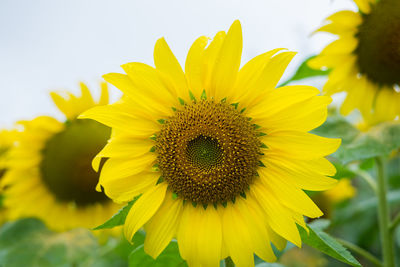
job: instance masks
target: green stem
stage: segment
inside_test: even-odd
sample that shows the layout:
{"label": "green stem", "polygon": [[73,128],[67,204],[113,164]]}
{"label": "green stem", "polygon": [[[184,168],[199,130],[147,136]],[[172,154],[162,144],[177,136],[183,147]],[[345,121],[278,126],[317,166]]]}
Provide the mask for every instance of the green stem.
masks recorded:
{"label": "green stem", "polygon": [[225,267],[235,267],[235,265],[230,257],[226,257],[224,261],[225,261]]}
{"label": "green stem", "polygon": [[384,267],[394,267],[394,244],[392,236],[389,229],[389,224],[390,220],[389,213],[389,208],[387,198],[387,183],[386,179],[385,166],[382,158],[378,157],[376,158],[377,174],[377,185],[378,207],[378,216],[379,224],[383,257]]}
{"label": "green stem", "polygon": [[360,247],[352,243],[342,239],[338,239],[336,240],[344,246],[363,257],[373,264],[378,267],[383,267],[383,266],[380,260],[376,257],[367,251]]}
{"label": "green stem", "polygon": [[392,233],[394,232],[396,228],[400,223],[400,214],[399,212],[393,220],[389,228]]}

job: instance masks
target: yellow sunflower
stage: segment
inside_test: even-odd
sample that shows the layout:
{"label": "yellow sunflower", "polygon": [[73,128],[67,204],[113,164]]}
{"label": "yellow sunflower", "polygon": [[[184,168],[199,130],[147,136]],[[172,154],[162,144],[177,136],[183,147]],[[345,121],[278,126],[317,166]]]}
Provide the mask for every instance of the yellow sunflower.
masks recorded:
{"label": "yellow sunflower", "polygon": [[347,10],[338,12],[327,18],[328,23],[318,30],[324,32],[336,34],[339,38],[324,48],[318,56],[308,63],[312,68],[332,68],[328,81],[324,87],[324,91],[329,95],[343,91],[347,92],[347,96],[341,108],[341,112],[346,115],[354,109],[358,109],[370,124],[375,124],[383,121],[395,119],[400,113],[400,0],[354,0],[360,10],[356,12]]}
{"label": "yellow sunflower", "polygon": [[257,56],[239,70],[242,50],[242,32],[240,22],[235,20],[228,32],[219,31],[209,45],[209,38],[202,36],[195,41],[188,52],[184,72],[163,37],[156,42],[154,53],[155,68],[141,63],[129,63],[121,66],[127,74],[110,73],[104,76],[105,80],[114,85],[124,93],[122,100],[112,105],[97,107],[83,113],[82,118],[92,118],[113,128],[115,134],[93,163],[97,168],[100,158],[108,158],[101,171],[99,185],[103,187],[106,194],[116,202],[128,202],[136,196],[141,195],[131,208],[125,222],[124,231],[128,241],[143,226],[146,232],[144,247],[148,254],[156,258],[173,238],[177,239],[181,256],[192,266],[219,266],[220,260],[230,256],[238,267],[254,265],[253,258],[254,253],[266,261],[273,262],[275,258],[270,243],[283,250],[287,240],[301,247],[301,241],[296,224],[306,227],[302,216],[317,217],[323,214],[301,189],[324,190],[335,185],[336,180],[326,177],[334,175],[336,169],[324,157],[338,149],[341,140],[318,137],[307,132],[323,123],[327,115],[327,106],[331,101],[330,97],[318,95],[318,89],[307,86],[287,86],[274,89],[285,69],[296,53],[276,49]]}
{"label": "yellow sunflower", "polygon": [[[14,131],[2,130],[0,132],[0,181],[5,174],[7,170],[7,169],[6,165],[10,148],[13,146],[13,139]],[[0,224],[4,222],[7,216],[6,215],[6,209],[4,209],[3,204],[3,192],[0,187]]]}
{"label": "yellow sunflower", "polygon": [[8,170],[1,182],[4,189],[4,203],[8,210],[10,219],[31,216],[40,218],[52,229],[61,231],[77,227],[83,227],[92,228],[102,223],[118,210],[119,205],[115,204],[102,193],[95,190],[98,179],[98,175],[91,167],[92,158],[103,148],[110,136],[111,129],[92,120],[78,120],[77,116],[82,112],[94,106],[108,104],[108,94],[107,85],[103,82],[100,101],[96,104],[85,84],[81,83],[81,98],[69,93],[65,97],[56,93],[50,93],[57,107],[66,115],[66,119],[63,123],[49,116],[41,116],[29,121],[20,121],[18,126],[24,128],[16,136],[16,146],[10,150],[7,165]]}
{"label": "yellow sunflower", "polygon": [[15,132],[13,131],[4,130],[0,130],[0,180],[1,178],[5,174],[6,168],[6,164],[8,156],[9,151],[13,144],[14,140],[14,136]]}

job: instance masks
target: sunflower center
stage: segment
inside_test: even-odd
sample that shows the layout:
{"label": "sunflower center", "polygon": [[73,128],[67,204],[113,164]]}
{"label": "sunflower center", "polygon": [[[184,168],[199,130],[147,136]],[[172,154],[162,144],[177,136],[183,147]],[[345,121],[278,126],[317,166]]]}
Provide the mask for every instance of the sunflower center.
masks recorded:
{"label": "sunflower center", "polygon": [[156,151],[158,155],[158,164],[163,177],[175,193],[184,200],[205,204],[225,203],[230,200],[234,200],[236,196],[247,190],[257,174],[256,170],[260,159],[260,144],[255,126],[250,123],[248,118],[244,117],[235,107],[226,103],[215,103],[214,101],[202,100],[184,106],[165,122],[157,137]]}
{"label": "sunflower center", "polygon": [[357,56],[358,64],[361,73],[367,75],[368,78],[379,85],[392,87],[400,84],[400,1],[396,0],[382,0],[373,5],[370,13],[363,15],[363,23],[359,26],[359,30],[357,36],[359,43],[355,52]]}
{"label": "sunflower center", "polygon": [[110,129],[100,123],[90,120],[74,120],[66,123],[64,130],[50,138],[47,142],[42,152],[43,159],[40,165],[41,176],[48,189],[53,193],[57,200],[65,202],[74,201],[77,205],[84,206],[98,202],[102,202],[108,199],[102,192],[97,192],[95,189],[99,176],[91,167],[91,162],[94,157],[102,148],[106,143],[110,135]]}
{"label": "sunflower center", "polygon": [[219,145],[217,140],[211,137],[200,135],[192,140],[188,142],[186,149],[187,157],[191,163],[191,164],[196,166],[201,169],[209,169],[216,166],[221,160],[222,155],[222,151]]}

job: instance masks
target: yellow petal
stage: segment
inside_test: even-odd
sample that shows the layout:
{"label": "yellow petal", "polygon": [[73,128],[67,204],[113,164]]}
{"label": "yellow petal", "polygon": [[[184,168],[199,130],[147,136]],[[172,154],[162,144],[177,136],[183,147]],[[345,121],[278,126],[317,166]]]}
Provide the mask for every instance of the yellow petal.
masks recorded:
{"label": "yellow petal", "polygon": [[69,118],[73,117],[74,113],[75,113],[72,106],[69,104],[67,100],[57,93],[55,92],[51,92],[50,95],[53,101],[59,110],[68,118]]}
{"label": "yellow petal", "polygon": [[295,52],[283,52],[276,55],[269,60],[263,69],[260,75],[249,86],[249,90],[247,95],[240,97],[242,98],[240,102],[244,102],[248,105],[243,107],[248,108],[260,102],[271,90],[275,88],[284,72],[287,66],[296,54]]}
{"label": "yellow petal", "polygon": [[144,171],[149,171],[156,160],[156,155],[150,152],[139,158],[127,159],[119,159],[111,158],[106,161],[102,169],[100,176],[100,182],[102,185],[104,180],[112,180],[126,177],[134,175]]}
{"label": "yellow petal", "polygon": [[221,209],[223,230],[223,236],[224,242],[235,265],[239,267],[250,266],[254,266],[253,245],[253,241],[251,238],[249,231],[249,227],[246,223],[244,216],[238,209],[237,205],[230,203],[229,202],[226,208]]}
{"label": "yellow petal", "polygon": [[141,95],[141,96],[154,101],[155,100],[164,105],[168,107],[168,104],[175,103],[173,102],[177,100],[174,97],[174,92],[171,92],[167,86],[165,85],[160,77],[160,72],[148,65],[141,63],[129,63],[122,65],[122,67],[129,77],[135,89],[133,92],[129,92],[132,98],[137,98],[137,95]]}
{"label": "yellow petal", "polygon": [[[284,128],[293,130],[302,131],[309,131],[318,127],[326,121],[328,113],[328,106],[332,101],[331,97],[321,96],[317,96],[310,100],[303,102],[303,106],[300,108],[300,103],[289,108],[285,110],[282,114],[293,114],[290,118],[286,116],[281,117],[281,122],[279,122],[275,119],[273,120],[275,129],[279,128],[284,129]],[[299,108],[298,109],[297,115],[294,111],[295,108]],[[301,120],[303,123],[299,123]],[[299,121],[294,121],[297,119]],[[268,119],[268,124],[270,121]]]}
{"label": "yellow petal", "polygon": [[[284,105],[282,110],[278,112],[265,113],[259,117],[253,117],[254,124],[261,126],[260,131],[266,130],[264,131],[267,133],[272,130],[286,130],[309,131],[321,125],[327,119],[327,106],[333,100],[327,96],[316,96],[312,98],[289,106]],[[268,99],[263,103],[268,104]]]}
{"label": "yellow petal", "polygon": [[86,111],[79,116],[79,118],[89,118],[97,121],[110,127],[130,134],[136,136],[149,137],[159,130],[159,126],[156,122],[136,117],[123,111],[115,106],[111,105],[105,106],[97,106]]}
{"label": "yellow petal", "polygon": [[240,70],[238,74],[237,79],[235,86],[235,95],[232,95],[231,100],[234,104],[238,102],[241,106],[246,107],[251,106],[252,101],[259,95],[258,89],[255,85],[260,78],[261,75],[264,68],[271,58],[274,55],[284,48],[279,48],[267,52],[257,56],[252,59],[243,66]]}
{"label": "yellow petal", "polygon": [[121,137],[115,137],[109,140],[107,145],[98,153],[96,157],[109,158],[111,157],[116,158],[135,158],[140,157],[149,152],[152,147],[155,146],[155,142],[150,139],[138,139],[130,137],[125,136]]}
{"label": "yellow petal", "polygon": [[109,95],[108,86],[106,82],[102,82],[100,86],[101,86],[101,93],[100,98],[98,104],[101,105],[107,105],[109,102]]}
{"label": "yellow petal", "polygon": [[314,69],[333,68],[334,68],[343,64],[347,61],[349,57],[350,56],[345,54],[339,55],[341,54],[329,55],[325,54],[321,54],[311,59],[307,62],[308,66]]}
{"label": "yellow petal", "polygon": [[304,220],[304,219],[303,215],[295,212],[293,212],[293,217],[294,221],[304,229],[309,235],[309,229],[306,224]]}
{"label": "yellow petal", "polygon": [[258,83],[256,87],[268,89],[272,89],[276,87],[288,65],[297,53],[295,52],[282,52],[271,58],[271,59],[265,67]]}
{"label": "yellow petal", "polygon": [[156,172],[151,172],[145,171],[134,175],[125,177],[120,177],[109,179],[102,179],[99,184],[104,188],[105,194],[115,202],[118,203],[125,203],[132,200],[135,197],[147,191],[151,188],[155,186],[157,182],[160,177],[160,173]]}
{"label": "yellow petal", "polygon": [[322,50],[321,54],[324,55],[337,55],[348,54],[352,53],[357,47],[358,43],[358,39],[351,35],[345,35],[338,39],[338,40],[334,41],[328,45]]}
{"label": "yellow petal", "polygon": [[185,205],[183,214],[181,218],[177,237],[180,251],[183,258],[187,260],[190,266],[213,266],[218,267],[221,258],[222,234],[222,227],[219,215],[214,207],[210,206],[205,210],[200,204],[196,208],[189,204]]}
{"label": "yellow petal", "polygon": [[201,207],[197,207],[196,211],[200,212],[198,224],[199,228],[196,229],[198,235],[197,246],[198,252],[200,256],[200,263],[204,266],[212,266],[219,267],[221,257],[222,235],[222,229],[221,220],[217,212],[214,207],[210,206],[205,210]]}
{"label": "yellow petal", "polygon": [[129,100],[130,104],[138,106],[145,110],[150,110],[151,113],[155,113],[159,118],[163,118],[171,114],[171,107],[177,100],[173,99],[172,96],[166,88],[160,79],[154,68],[141,63],[129,63],[122,66],[129,75],[125,75],[117,73],[112,73],[103,75],[104,79],[118,88],[125,94],[130,97]]}
{"label": "yellow petal", "polygon": [[271,240],[271,241],[277,249],[281,251],[286,248],[287,242],[287,240],[283,238],[276,233],[268,226],[265,228],[267,228],[268,234]]}
{"label": "yellow petal", "polygon": [[253,244],[254,251],[257,255],[259,257],[265,261],[270,262],[275,262],[276,258],[270,244],[270,240],[266,226],[267,224],[265,215],[258,203],[253,199],[249,195],[246,200],[240,199],[235,203],[238,207],[246,222],[247,227]]}
{"label": "yellow petal", "polygon": [[95,104],[89,89],[88,88],[83,82],[80,82],[81,94],[81,99],[82,103],[86,103],[84,104],[88,106],[86,107],[91,107],[95,105]]}
{"label": "yellow petal", "polygon": [[273,230],[281,236],[285,238],[294,244],[300,247],[301,245],[301,239],[294,221],[292,217],[292,212],[288,209],[280,204],[280,203],[268,189],[257,179],[253,184],[251,188],[250,193],[254,199],[256,199],[267,215],[268,223]]}
{"label": "yellow petal", "polygon": [[170,242],[173,237],[175,236],[178,225],[179,220],[183,208],[181,199],[173,200],[171,192],[167,192],[164,202],[158,210],[145,226],[146,234],[146,238],[144,244],[144,251],[155,259],[165,248]]}
{"label": "yellow petal", "polygon": [[240,65],[242,49],[242,31],[240,23],[237,19],[232,25],[229,30],[225,38],[221,48],[217,56],[212,75],[209,91],[212,97],[214,97],[216,101],[220,101],[223,97],[229,96],[233,88]]}
{"label": "yellow petal", "polygon": [[209,38],[204,36],[201,36],[193,43],[189,51],[186,59],[185,68],[185,72],[189,85],[191,91],[197,99],[199,99],[204,89],[203,85],[202,74],[203,60],[204,54],[204,50],[207,45]]}
{"label": "yellow petal", "polygon": [[317,29],[314,33],[319,32],[326,32],[331,33],[336,35],[340,35],[355,34],[357,31],[357,27],[353,27],[348,25],[335,23],[329,23],[331,24],[327,24]]}
{"label": "yellow petal", "polygon": [[247,107],[246,111],[246,115],[254,119],[260,117],[264,116],[264,114],[277,114],[281,112],[285,108],[300,102],[305,101],[319,94],[320,92],[317,88],[310,86],[292,85],[294,86],[286,86],[278,88],[271,90],[269,94],[267,94],[263,100],[259,100],[259,103],[251,107]]}
{"label": "yellow petal", "polygon": [[369,13],[371,9],[370,4],[368,0],[354,0],[354,1],[357,5],[360,11],[366,14],[368,14]]}
{"label": "yellow petal", "polygon": [[300,189],[295,187],[291,184],[286,181],[286,176],[284,172],[274,172],[273,170],[265,168],[260,168],[258,171],[261,180],[264,184],[269,190],[267,190],[275,195],[275,198],[280,200],[282,204],[294,211],[307,216],[311,218],[315,218],[324,215],[321,211],[309,197]]}
{"label": "yellow petal", "polygon": [[359,13],[354,12],[349,10],[343,10],[333,14],[327,18],[326,19],[326,20],[331,21],[337,24],[341,24],[345,26],[352,27],[356,27],[360,24],[362,23],[362,18]]}
{"label": "yellow petal", "polygon": [[215,36],[209,45],[205,50],[204,53],[204,63],[202,75],[204,83],[203,85],[206,92],[207,96],[212,96],[210,91],[211,85],[210,87],[211,80],[213,73],[214,67],[216,63],[216,59],[218,55],[224,41],[226,34],[224,31],[219,31]]}
{"label": "yellow petal", "polygon": [[181,257],[187,261],[188,261],[189,266],[200,266],[200,261],[199,259],[200,255],[198,254],[197,245],[198,232],[196,231],[198,224],[200,214],[197,211],[190,203],[189,203],[184,206],[181,218],[180,219],[179,226],[177,234],[177,238]]}
{"label": "yellow petal", "polygon": [[288,159],[279,155],[267,154],[263,161],[268,168],[274,171],[282,171],[287,173],[286,180],[299,188],[306,190],[318,191],[330,189],[337,184],[337,180],[326,176],[334,176],[336,172],[335,168],[329,161],[324,158],[321,158],[309,161],[301,160]]}
{"label": "yellow petal", "polygon": [[375,95],[375,91],[370,95],[364,95],[368,88],[369,83],[366,77],[357,78],[356,76],[351,79],[346,80],[348,83],[347,96],[342,105],[340,110],[342,114],[347,115],[353,110],[364,106],[368,108],[366,109],[370,112],[372,105]]}
{"label": "yellow petal", "polygon": [[188,87],[185,75],[178,61],[170,49],[164,38],[161,38],[157,40],[154,50],[154,62],[157,70],[165,74],[170,78],[179,97],[189,102],[189,94]]}
{"label": "yellow petal", "polygon": [[302,132],[288,131],[284,131],[280,132],[274,132],[269,134],[261,140],[267,145],[268,149],[275,150],[276,153],[280,153],[281,155],[289,158],[293,158],[306,160],[310,160],[315,159],[329,155],[336,151],[340,145],[342,139],[334,139],[322,137],[307,133]]}
{"label": "yellow petal", "polygon": [[131,241],[135,233],[146,223],[151,219],[151,218],[157,211],[164,200],[165,195],[167,187],[167,183],[161,183],[150,190],[144,193],[134,204],[130,210],[126,218],[124,226],[124,233],[127,240]]}

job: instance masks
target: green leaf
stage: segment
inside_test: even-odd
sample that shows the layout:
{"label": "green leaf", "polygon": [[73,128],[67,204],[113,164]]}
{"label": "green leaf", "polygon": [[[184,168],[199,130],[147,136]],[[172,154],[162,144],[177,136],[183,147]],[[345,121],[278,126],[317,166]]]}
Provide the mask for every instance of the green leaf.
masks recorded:
{"label": "green leaf", "polygon": [[313,223],[308,225],[309,231],[309,235],[302,227],[298,227],[303,242],[308,245],[336,259],[352,266],[356,266],[361,267],[360,263],[351,255],[349,251],[345,248],[333,238],[321,229],[321,224],[317,224]]}
{"label": "green leaf", "polygon": [[281,84],[280,85],[280,86],[284,86],[291,82],[313,77],[320,76],[324,76],[329,74],[330,70],[319,70],[313,69],[308,66],[308,61],[316,57],[315,55],[304,60],[298,68],[295,74],[290,78],[286,81]]}
{"label": "green leaf", "polygon": [[181,258],[179,252],[178,245],[176,241],[172,241],[156,259],[154,259],[150,256],[144,252],[144,245],[139,246],[130,254],[129,259],[129,267],[140,267],[144,266],[149,267],[166,267],[164,266],[173,267],[183,267],[187,266],[186,262]]}
{"label": "green leaf", "polygon": [[107,221],[101,225],[94,228],[94,230],[107,229],[122,225],[125,223],[126,216],[127,216],[133,204],[137,201],[140,196],[141,195],[137,196],[125,206],[121,209]]}
{"label": "green leaf", "polygon": [[29,266],[34,267],[77,266],[91,255],[98,247],[97,241],[89,230],[81,229],[75,229],[67,232],[57,233],[48,230],[42,222],[36,219],[25,219],[5,224],[0,230],[0,261],[3,266]]}
{"label": "green leaf", "polygon": [[351,179],[355,177],[356,175],[353,171],[348,168],[348,166],[340,164],[341,163],[336,162],[332,162],[336,169],[336,173],[334,177],[332,177],[338,180],[339,180],[343,178]]}
{"label": "green leaf", "polygon": [[351,124],[344,118],[340,116],[330,116],[322,126],[312,131],[312,133],[325,137],[336,138],[342,138],[342,145],[332,156],[337,158],[344,164],[357,160],[369,159],[378,156],[383,156],[388,155],[395,149],[400,148],[400,123],[383,123],[371,128],[368,132],[361,132]]}

